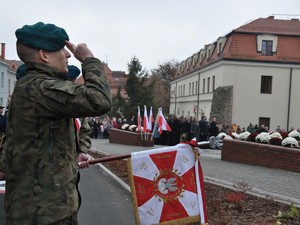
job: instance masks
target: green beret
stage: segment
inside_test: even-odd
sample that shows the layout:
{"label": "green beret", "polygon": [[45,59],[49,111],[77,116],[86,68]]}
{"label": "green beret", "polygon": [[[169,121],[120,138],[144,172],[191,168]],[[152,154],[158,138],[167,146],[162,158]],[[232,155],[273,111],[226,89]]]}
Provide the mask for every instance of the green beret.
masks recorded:
{"label": "green beret", "polygon": [[26,45],[37,49],[41,49],[47,51],[56,51],[64,47],[65,45],[65,41],[70,39],[69,38],[66,32],[63,28],[58,27],[53,24],[45,24],[42,22],[38,22],[38,23],[31,25],[25,25],[21,28],[17,29],[15,33],[18,41],[21,43]]}
{"label": "green beret", "polygon": [[80,73],[80,69],[77,67],[73,65],[68,65],[68,73],[66,75],[70,80],[74,80],[78,77]]}
{"label": "green beret", "polygon": [[26,72],[26,68],[25,64],[23,64],[19,66],[17,70],[16,75],[17,80],[18,80],[23,77],[25,76]]}

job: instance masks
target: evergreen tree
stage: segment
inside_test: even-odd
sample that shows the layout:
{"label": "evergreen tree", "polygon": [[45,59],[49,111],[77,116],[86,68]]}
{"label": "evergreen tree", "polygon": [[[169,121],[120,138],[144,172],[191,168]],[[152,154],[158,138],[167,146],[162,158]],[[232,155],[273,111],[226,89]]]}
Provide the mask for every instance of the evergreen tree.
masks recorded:
{"label": "evergreen tree", "polygon": [[145,104],[148,108],[153,105],[152,85],[148,83],[148,75],[146,71],[142,69],[142,66],[138,58],[134,56],[128,64],[128,72],[129,72],[127,80],[125,86],[125,90],[128,96],[128,100],[125,107],[125,112],[126,116],[130,118],[133,115],[137,116],[137,106],[140,106],[142,110]]}
{"label": "evergreen tree", "polygon": [[114,96],[113,94],[112,101],[112,108],[111,112],[113,116],[114,115],[119,114],[119,113],[124,111],[125,108],[124,108],[126,104],[126,100],[122,97],[121,92],[121,87],[122,89],[121,85],[119,85],[117,91],[117,92]]}

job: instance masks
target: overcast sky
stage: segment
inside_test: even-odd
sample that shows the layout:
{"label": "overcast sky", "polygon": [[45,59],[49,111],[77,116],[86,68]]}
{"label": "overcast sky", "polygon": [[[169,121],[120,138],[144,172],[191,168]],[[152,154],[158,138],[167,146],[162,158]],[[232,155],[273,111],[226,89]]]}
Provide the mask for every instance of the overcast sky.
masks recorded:
{"label": "overcast sky", "polygon": [[[173,59],[180,62],[189,57],[209,43],[214,42],[217,38],[250,21],[259,18],[265,18],[273,14],[288,14],[293,16],[280,15],[276,18],[292,19],[300,17],[300,0],[208,0],[118,0],[28,0],[24,1],[16,0],[1,0],[0,9],[0,43],[6,43],[6,59],[18,59],[15,49],[15,30],[26,24],[33,24],[37,22],[52,23],[65,29],[70,37],[70,41],[76,43],[85,42],[97,58],[108,63],[109,68],[114,71],[119,70],[127,72],[127,65],[133,56],[138,57],[143,67],[149,71],[159,64]],[[69,64],[81,65],[72,57]]]}

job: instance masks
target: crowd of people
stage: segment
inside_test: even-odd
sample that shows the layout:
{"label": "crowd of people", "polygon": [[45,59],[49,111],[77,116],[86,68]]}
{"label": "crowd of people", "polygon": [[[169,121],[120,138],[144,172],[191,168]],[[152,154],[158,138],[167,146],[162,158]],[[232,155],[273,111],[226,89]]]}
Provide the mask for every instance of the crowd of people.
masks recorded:
{"label": "crowd of people", "polygon": [[[226,124],[218,123],[217,119],[212,117],[211,121],[208,121],[206,116],[202,116],[200,120],[193,116],[189,117],[177,116],[171,115],[165,118],[172,131],[164,131],[160,134],[158,131],[158,126],[152,125],[152,129],[154,140],[154,144],[159,145],[167,145],[172,146],[177,144],[184,140],[188,141],[194,138],[199,142],[204,141],[208,141],[211,136],[217,136],[220,132],[225,133],[229,135],[233,133],[239,134],[247,131],[251,133],[259,132],[271,132],[267,126],[263,125],[259,126],[257,124],[253,125],[251,122],[247,127],[242,127],[235,123],[230,124]],[[111,117],[107,116],[103,118],[89,118],[89,123],[92,130],[91,138],[96,138],[102,139],[109,138],[109,132],[110,128],[121,128],[125,124],[133,125],[137,125],[137,120],[135,116],[133,116],[129,119],[124,118],[124,116],[120,117]],[[273,131],[282,132],[286,131],[279,126]],[[288,132],[294,130],[293,126]],[[300,131],[300,129],[296,130]]]}

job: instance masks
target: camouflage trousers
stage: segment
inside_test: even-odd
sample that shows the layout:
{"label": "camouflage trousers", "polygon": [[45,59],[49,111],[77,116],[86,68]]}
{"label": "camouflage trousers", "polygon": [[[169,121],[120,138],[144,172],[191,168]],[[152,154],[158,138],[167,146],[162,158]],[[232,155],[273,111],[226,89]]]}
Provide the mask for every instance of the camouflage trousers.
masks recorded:
{"label": "camouflage trousers", "polygon": [[80,224],[78,222],[78,212],[76,212],[71,216],[66,218],[51,224],[49,225],[76,225]]}

